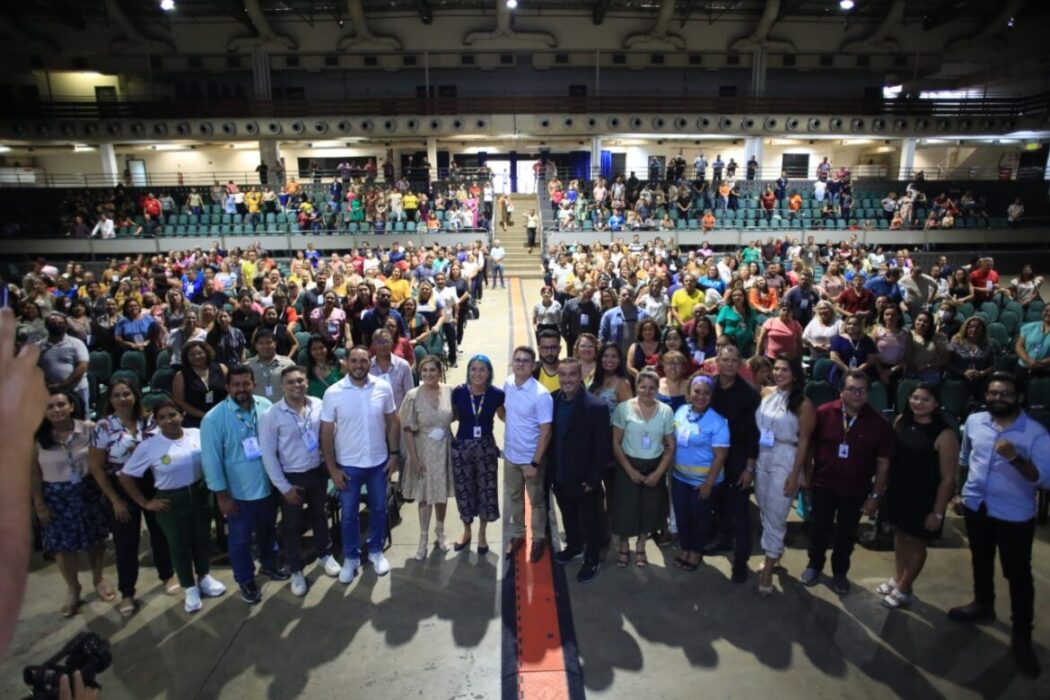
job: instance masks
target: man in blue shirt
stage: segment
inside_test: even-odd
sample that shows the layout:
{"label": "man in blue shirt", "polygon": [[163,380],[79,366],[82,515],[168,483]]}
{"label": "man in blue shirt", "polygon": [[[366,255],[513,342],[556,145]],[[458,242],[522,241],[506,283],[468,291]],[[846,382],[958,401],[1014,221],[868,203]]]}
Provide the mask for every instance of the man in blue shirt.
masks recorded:
{"label": "man in blue shirt", "polygon": [[641,321],[649,318],[648,313],[635,305],[636,292],[631,285],[623,285],[619,290],[620,305],[610,309],[603,314],[599,327],[599,339],[601,343],[615,343],[620,346],[622,354],[626,355],[628,348],[635,342],[637,325]]}
{"label": "man in blue shirt", "polygon": [[901,275],[901,270],[898,268],[888,268],[883,275],[874,275],[865,283],[864,288],[872,291],[876,298],[884,295],[893,305],[900,305],[902,300],[902,293],[898,283]]}
{"label": "man in blue shirt", "polygon": [[609,227],[611,231],[620,231],[623,229],[624,219],[619,209],[616,209],[610,217],[608,221]]}
{"label": "man in blue shirt", "polygon": [[1031,642],[1034,607],[1034,590],[1031,562],[1035,523],[1037,489],[1050,487],[1050,433],[1023,411],[1021,391],[1014,376],[1005,372],[997,372],[991,376],[985,396],[988,411],[971,414],[966,422],[959,464],[968,471],[961,498],[972,561],[975,600],[967,605],[951,609],[948,614],[951,619],[964,622],[990,622],[995,620],[994,601],[994,564],[997,549],[1004,575],[1009,582],[1012,620],[1012,650],[1019,669],[1028,676],[1037,677],[1041,670]]}
{"label": "man in blue shirt", "polygon": [[269,400],[254,395],[254,377],[249,367],[243,365],[229,368],[226,379],[228,398],[207,412],[201,423],[202,467],[209,489],[215,492],[219,508],[228,525],[228,550],[234,574],[242,599],[251,605],[261,601],[261,593],[255,581],[255,569],[252,554],[252,538],[254,534],[260,557],[261,573],[273,580],[283,581],[290,579],[290,571],[278,564],[274,550],[276,509],[274,501],[270,498],[271,487],[263,462],[258,436],[259,418],[273,406]]}

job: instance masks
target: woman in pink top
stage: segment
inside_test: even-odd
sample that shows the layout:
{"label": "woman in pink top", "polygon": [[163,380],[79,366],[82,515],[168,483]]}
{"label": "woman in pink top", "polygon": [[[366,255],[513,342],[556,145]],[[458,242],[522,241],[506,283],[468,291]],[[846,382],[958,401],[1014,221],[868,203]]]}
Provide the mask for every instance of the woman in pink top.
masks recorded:
{"label": "woman in pink top", "polygon": [[894,306],[887,306],[881,313],[878,324],[872,332],[872,339],[875,343],[877,351],[876,358],[876,365],[879,381],[888,387],[895,381],[901,378],[910,363],[912,348],[912,337],[910,331],[904,328],[900,310]]}
{"label": "woman in pink top", "polygon": [[765,321],[759,331],[756,341],[756,354],[765,356],[772,359],[781,354],[786,355],[794,359],[800,356],[802,348],[802,334],[803,330],[800,323],[793,319],[793,313],[790,305],[783,302],[778,307],[778,315]]}

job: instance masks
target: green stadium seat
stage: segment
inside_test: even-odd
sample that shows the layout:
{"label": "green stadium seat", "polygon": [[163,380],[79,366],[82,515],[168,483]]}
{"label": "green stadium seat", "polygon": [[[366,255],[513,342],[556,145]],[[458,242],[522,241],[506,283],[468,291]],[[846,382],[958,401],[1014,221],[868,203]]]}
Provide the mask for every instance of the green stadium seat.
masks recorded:
{"label": "green stadium seat", "polygon": [[998,320],[999,310],[999,306],[994,302],[989,301],[981,303],[980,310],[986,314],[990,323]]}
{"label": "green stadium seat", "polygon": [[887,413],[889,410],[889,402],[888,393],[885,385],[880,382],[873,382],[869,389],[868,402],[873,408],[881,413]]}
{"label": "green stadium seat", "polygon": [[163,392],[169,396],[172,392],[172,386],[176,371],[169,367],[167,368],[158,368],[154,373],[150,381],[150,392]]}
{"label": "green stadium seat", "polygon": [[822,381],[827,382],[834,364],[830,358],[822,357],[817,359],[813,366],[812,373],[812,379],[815,381]]}
{"label": "green stadium seat", "polygon": [[92,373],[99,384],[106,385],[109,383],[113,370],[113,362],[112,357],[108,352],[102,351],[93,351],[89,353],[89,364],[88,371]]}
{"label": "green stadium seat", "polygon": [[1010,339],[1010,335],[1005,326],[997,321],[994,321],[988,324],[988,332],[991,337],[1000,343],[1001,348],[1005,349],[1009,348],[1011,344]]}
{"label": "green stadium seat", "polygon": [[918,380],[905,378],[900,380],[897,386],[895,402],[895,410],[899,414],[907,404],[907,398],[911,391],[919,382]]}
{"label": "green stadium seat", "polygon": [[965,418],[969,411],[972,395],[970,387],[967,382],[955,379],[943,381],[939,388],[939,399],[942,409],[961,421]]}
{"label": "green stadium seat", "polygon": [[145,387],[149,378],[147,375],[147,363],[145,354],[137,351],[126,351],[121,355],[120,366],[121,369],[133,372],[136,376],[139,387]]}
{"label": "green stadium seat", "polygon": [[826,403],[830,403],[838,398],[838,392],[827,381],[811,381],[806,383],[804,390],[804,394],[817,408]]}

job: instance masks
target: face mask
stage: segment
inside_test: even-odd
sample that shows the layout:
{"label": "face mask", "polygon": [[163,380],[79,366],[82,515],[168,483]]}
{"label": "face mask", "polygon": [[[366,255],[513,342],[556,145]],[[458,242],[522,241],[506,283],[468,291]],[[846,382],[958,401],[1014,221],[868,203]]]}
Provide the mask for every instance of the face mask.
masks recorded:
{"label": "face mask", "polygon": [[62,335],[65,331],[65,325],[58,323],[46,322],[45,327],[49,334],[54,335]]}

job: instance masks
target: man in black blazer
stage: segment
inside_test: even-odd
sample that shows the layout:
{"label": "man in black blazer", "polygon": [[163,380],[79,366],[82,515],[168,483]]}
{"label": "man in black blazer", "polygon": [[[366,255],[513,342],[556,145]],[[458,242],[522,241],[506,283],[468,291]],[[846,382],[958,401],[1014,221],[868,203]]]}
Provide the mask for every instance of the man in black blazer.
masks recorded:
{"label": "man in black blazer", "polygon": [[603,534],[600,506],[602,475],[611,460],[611,433],[609,412],[605,403],[582,388],[582,372],[578,359],[568,358],[561,361],[559,368],[560,389],[553,394],[554,416],[547,456],[548,472],[566,532],[565,548],[554,556],[556,562],[564,564],[583,555],[584,562],[577,576],[579,583],[591,582],[596,576],[600,566],[599,555]]}

